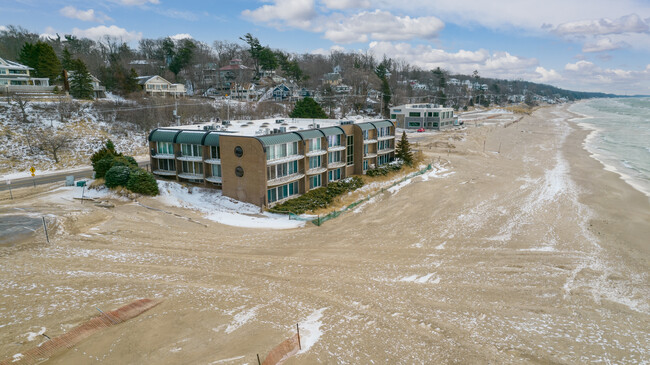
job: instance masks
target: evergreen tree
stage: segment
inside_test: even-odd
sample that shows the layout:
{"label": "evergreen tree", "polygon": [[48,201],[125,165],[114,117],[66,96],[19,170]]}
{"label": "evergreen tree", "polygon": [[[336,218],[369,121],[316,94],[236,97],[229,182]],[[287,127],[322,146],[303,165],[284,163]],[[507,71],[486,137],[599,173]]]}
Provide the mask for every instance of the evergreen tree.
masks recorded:
{"label": "evergreen tree", "polygon": [[189,64],[193,56],[196,46],[194,42],[188,39],[184,39],[181,43],[179,48],[173,56],[169,65],[169,70],[173,72],[176,78],[177,78],[179,72]]}
{"label": "evergreen tree", "polygon": [[61,64],[54,50],[50,44],[40,41],[39,41],[34,44],[28,42],[24,44],[19,57],[20,62],[34,69],[33,75],[37,77],[49,78],[51,83],[58,77],[62,69]]}
{"label": "evergreen tree", "polygon": [[396,147],[396,157],[402,160],[408,166],[413,166],[413,154],[411,150],[410,144],[408,141],[405,131],[404,131],[401,138]]}
{"label": "evergreen tree", "polygon": [[71,62],[71,69],[72,75],[70,78],[70,93],[73,97],[77,98],[86,99],[93,99],[93,91],[92,79],[87,69],[85,64],[80,59],[76,59]]}
{"label": "evergreen tree", "polygon": [[314,99],[307,97],[297,102],[294,109],[289,116],[292,118],[305,118],[326,119],[327,115],[322,108]]}
{"label": "evergreen tree", "polygon": [[390,61],[384,59],[377,67],[375,70],[375,73],[379,78],[381,82],[381,89],[383,101],[383,110],[381,110],[381,114],[386,117],[389,113],[389,105],[391,98],[391,92],[387,76],[388,68]]}
{"label": "evergreen tree", "polygon": [[63,49],[62,56],[62,61],[61,59],[62,68],[66,70],[70,70],[71,69],[73,60],[72,61],[72,56],[67,47]]}

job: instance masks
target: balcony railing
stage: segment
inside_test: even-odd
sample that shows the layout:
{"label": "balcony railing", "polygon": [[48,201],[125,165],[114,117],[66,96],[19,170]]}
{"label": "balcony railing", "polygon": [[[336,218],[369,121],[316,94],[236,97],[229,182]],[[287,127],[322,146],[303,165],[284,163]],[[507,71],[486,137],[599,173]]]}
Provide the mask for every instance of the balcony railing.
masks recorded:
{"label": "balcony railing", "polygon": [[315,175],[320,174],[328,170],[327,169],[327,168],[321,166],[319,167],[313,168],[306,171],[306,174],[309,175]]}
{"label": "balcony railing", "polygon": [[342,161],[338,161],[336,162],[328,163],[328,164],[327,168],[329,169],[338,168],[342,167],[346,165],[346,162]]}
{"label": "balcony railing", "polygon": [[175,155],[174,154],[170,154],[154,153],[156,154],[152,154],[151,157],[157,159],[175,159]]}
{"label": "balcony railing", "polygon": [[305,156],[310,157],[312,157],[326,154],[327,152],[327,150],[313,150],[315,151],[310,151],[305,154]]}
{"label": "balcony railing", "polygon": [[214,183],[222,183],[222,177],[212,176],[206,177],[206,181]]}
{"label": "balcony railing", "polygon": [[153,174],[164,176],[174,176],[176,175],[176,171],[174,170],[155,170],[154,169]]}
{"label": "balcony railing", "polygon": [[332,147],[328,147],[328,152],[342,151],[345,150],[346,147],[344,146],[330,146]]}
{"label": "balcony railing", "polygon": [[201,180],[205,179],[203,174],[189,173],[182,173],[178,175],[178,177],[186,179]]}
{"label": "balcony railing", "polygon": [[211,159],[206,159],[204,162],[215,165],[221,164],[221,160],[219,159],[213,158],[209,158]]}
{"label": "balcony railing", "polygon": [[272,160],[267,160],[267,166],[278,165],[276,164],[291,162],[299,160],[304,159],[305,155],[290,155],[292,156],[287,156],[285,157]]}
{"label": "balcony railing", "polygon": [[197,156],[181,155],[183,156],[178,156],[176,159],[180,161],[203,162],[203,157],[201,156]]}
{"label": "balcony railing", "polygon": [[306,175],[302,173],[295,173],[290,175],[270,180],[267,181],[267,185],[270,187],[271,186],[275,186],[298,180],[304,177]]}
{"label": "balcony railing", "polygon": [[393,152],[396,150],[393,148],[389,148],[385,149],[381,149],[376,153],[379,154],[384,154]]}
{"label": "balcony railing", "polygon": [[365,144],[377,143],[378,142],[377,139],[367,139],[362,142]]}
{"label": "balcony railing", "polygon": [[366,159],[373,158],[377,157],[377,154],[373,152],[369,152],[369,153],[364,154],[363,158]]}
{"label": "balcony railing", "polygon": [[395,136],[393,135],[384,135],[386,136],[382,136],[378,137],[379,142],[380,141],[384,140],[395,139]]}

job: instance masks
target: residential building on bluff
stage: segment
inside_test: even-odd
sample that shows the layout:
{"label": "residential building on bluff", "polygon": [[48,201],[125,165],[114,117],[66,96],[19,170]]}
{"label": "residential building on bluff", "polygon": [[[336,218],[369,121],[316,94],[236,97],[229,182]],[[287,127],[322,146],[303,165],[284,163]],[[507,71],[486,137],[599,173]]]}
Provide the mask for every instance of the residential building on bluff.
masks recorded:
{"label": "residential building on bluff", "polygon": [[356,120],[288,119],[245,120],[192,126],[160,128],[149,133],[150,152],[152,171],[155,175],[222,189],[224,196],[264,207],[268,207],[330,183],[350,176],[363,174],[369,169],[388,164],[395,159],[395,125],[389,120]]}

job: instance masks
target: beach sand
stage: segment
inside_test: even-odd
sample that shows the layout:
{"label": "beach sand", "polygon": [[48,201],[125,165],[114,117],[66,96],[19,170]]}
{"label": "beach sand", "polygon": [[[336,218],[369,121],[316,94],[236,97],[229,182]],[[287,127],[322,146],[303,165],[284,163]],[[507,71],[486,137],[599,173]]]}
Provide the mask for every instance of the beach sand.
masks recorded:
{"label": "beach sand", "polygon": [[25,351],[44,340],[39,331],[53,337],[98,314],[96,308],[109,311],[140,297],[160,297],[165,302],[131,321],[107,329],[49,360],[48,364],[256,364],[270,349],[292,335],[298,322],[306,349],[285,364],[392,364],[481,363],[518,364],[611,362],[621,364],[650,363],[649,199],[591,158],[582,145],[588,132],[580,129],[564,106],[542,108],[507,128],[496,124],[420,137],[417,146],[429,161],[448,161],[446,175],[418,177],[398,190],[383,193],[356,213],[347,213],[318,227],[275,231],[224,226],[204,219],[198,212],[164,206],[155,199],[143,198],[141,202],[197,221],[147,209],[133,202],[115,201],[115,208],[107,209],[70,200],[46,189],[14,191],[15,201],[2,200],[3,208],[29,208],[35,214],[49,214],[54,223],[48,246],[40,235],[0,251],[0,360]]}

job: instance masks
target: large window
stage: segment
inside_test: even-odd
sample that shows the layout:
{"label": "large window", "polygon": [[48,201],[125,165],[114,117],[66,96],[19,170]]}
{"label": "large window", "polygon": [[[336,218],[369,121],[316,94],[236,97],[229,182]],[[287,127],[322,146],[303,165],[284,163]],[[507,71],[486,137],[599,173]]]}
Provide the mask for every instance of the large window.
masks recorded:
{"label": "large window", "polygon": [[284,163],[272,166],[267,167],[267,179],[272,180],[294,174],[298,172],[298,161],[291,161],[293,162]]}
{"label": "large window", "polygon": [[379,155],[377,161],[378,165],[384,165],[390,162],[390,154],[386,154],[384,155]]}
{"label": "large window", "polygon": [[203,175],[203,164],[204,163],[200,162],[182,161],[182,172],[184,173],[199,174]]}
{"label": "large window", "polygon": [[369,137],[369,135],[368,130],[364,130],[362,133],[364,141],[365,139],[366,141]]}
{"label": "large window", "polygon": [[333,164],[331,163],[336,163],[341,162],[341,151],[335,151],[333,152],[329,152],[328,155],[328,163]]}
{"label": "large window", "polygon": [[389,140],[383,140],[378,142],[378,150],[383,150],[391,148],[391,141]]}
{"label": "large window", "polygon": [[289,156],[296,155],[298,154],[298,142],[292,142],[290,143],[280,144],[269,146],[268,145],[266,154],[267,156],[267,160],[272,160],[282,158]]}
{"label": "large window", "polygon": [[309,144],[309,151],[314,151],[321,150],[321,138],[313,138],[315,139],[310,139]]}
{"label": "large window", "polygon": [[310,188],[311,189],[317,188],[322,186],[322,177],[319,173],[319,175],[312,176],[309,178]]}
{"label": "large window", "polygon": [[220,159],[220,148],[217,146],[211,146],[210,149],[210,158],[215,159]]}
{"label": "large window", "polygon": [[368,144],[364,144],[364,149],[363,147],[364,155],[365,156],[367,156],[369,152],[369,146]]}
{"label": "large window", "polygon": [[336,181],[341,179],[341,168],[337,168],[339,169],[336,169],[328,171],[328,181]]}
{"label": "large window", "polygon": [[368,169],[368,160],[364,160],[363,163],[363,171],[369,170]]}
{"label": "large window", "polygon": [[353,165],[354,163],[354,137],[352,136],[347,136],[347,165]]}
{"label": "large window", "polygon": [[157,153],[162,154],[174,154],[173,145],[171,142],[157,142]]}
{"label": "large window", "polygon": [[419,112],[409,112],[409,117],[421,117],[421,113]]}
{"label": "large window", "polygon": [[409,122],[409,127],[420,127],[421,123],[420,125],[420,122]]}
{"label": "large window", "polygon": [[309,169],[313,169],[316,168],[321,167],[321,156],[315,156],[309,158]]}
{"label": "large window", "polygon": [[336,147],[341,145],[341,135],[339,134],[337,135],[333,135],[327,136],[328,142],[328,147]]}
{"label": "large window", "polygon": [[202,147],[201,145],[191,144],[181,144],[181,150],[182,156],[188,156],[201,157],[202,155]]}
{"label": "large window", "polygon": [[175,160],[169,159],[159,159],[158,162],[158,169],[160,170],[171,171],[175,171]]}
{"label": "large window", "polygon": [[439,112],[433,112],[433,117],[438,117],[439,116]]}
{"label": "large window", "polygon": [[381,137],[388,136],[390,133],[390,127],[380,127],[378,130],[378,136]]}
{"label": "large window", "polygon": [[298,182],[293,182],[288,184],[287,184],[276,187],[271,188],[267,190],[267,194],[268,202],[272,203],[289,197],[298,194]]}
{"label": "large window", "polygon": [[211,166],[212,172],[212,176],[217,177],[222,177],[221,165],[220,164],[216,164]]}

